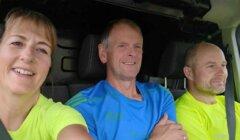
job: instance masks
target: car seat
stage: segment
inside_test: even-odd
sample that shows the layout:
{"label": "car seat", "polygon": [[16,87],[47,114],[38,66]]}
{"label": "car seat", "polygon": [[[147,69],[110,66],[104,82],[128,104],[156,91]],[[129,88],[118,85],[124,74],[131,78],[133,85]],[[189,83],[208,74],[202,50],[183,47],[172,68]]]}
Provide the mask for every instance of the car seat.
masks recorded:
{"label": "car seat", "polygon": [[184,55],[186,50],[194,44],[180,41],[175,41],[170,43],[169,43],[166,48],[161,57],[160,63],[158,71],[158,76],[162,78],[164,78],[164,86],[169,89],[172,93],[174,98],[175,99],[182,95],[185,91],[186,87],[186,81],[185,77],[183,73]]}
{"label": "car seat", "polygon": [[78,80],[77,71],[77,58],[80,47],[79,35],[73,31],[65,29],[60,29],[62,30],[58,30],[58,40],[57,45],[53,53],[53,60],[51,68],[47,78],[45,82],[41,88],[41,93],[46,96],[46,97],[51,98],[55,101],[59,101],[63,103],[67,101],[70,98],[68,84]]}
{"label": "car seat", "polygon": [[89,34],[84,38],[81,49],[78,56],[78,70],[77,70],[80,81],[77,82],[69,85],[70,95],[71,97],[75,95],[78,92],[83,89],[91,86],[95,84],[99,81],[106,78],[106,69],[104,64],[102,64],[99,58],[98,51],[98,44],[100,41],[100,36],[95,34]]}

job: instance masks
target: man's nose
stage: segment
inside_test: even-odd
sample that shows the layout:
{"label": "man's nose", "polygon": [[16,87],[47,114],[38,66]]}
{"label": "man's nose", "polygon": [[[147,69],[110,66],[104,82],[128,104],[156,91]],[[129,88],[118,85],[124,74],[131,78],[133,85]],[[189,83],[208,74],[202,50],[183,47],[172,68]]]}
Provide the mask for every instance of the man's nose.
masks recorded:
{"label": "man's nose", "polygon": [[129,45],[128,50],[129,55],[134,55],[132,56],[136,55],[136,51],[134,46],[130,46]]}
{"label": "man's nose", "polygon": [[218,76],[219,75],[223,75],[226,74],[227,70],[226,67],[222,67],[220,66],[217,71]]}

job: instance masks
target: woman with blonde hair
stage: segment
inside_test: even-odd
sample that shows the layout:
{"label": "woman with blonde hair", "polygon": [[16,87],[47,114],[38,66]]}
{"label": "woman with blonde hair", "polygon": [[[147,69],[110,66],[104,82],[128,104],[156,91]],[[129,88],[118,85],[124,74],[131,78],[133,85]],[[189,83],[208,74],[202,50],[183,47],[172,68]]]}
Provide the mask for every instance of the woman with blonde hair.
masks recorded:
{"label": "woman with blonde hair", "polygon": [[82,116],[76,111],[60,103],[54,103],[52,99],[48,99],[40,93],[40,88],[47,76],[52,63],[51,61],[52,53],[56,45],[56,39],[57,41],[56,32],[54,26],[48,18],[42,14],[35,11],[25,9],[15,8],[8,13],[5,19],[5,23],[0,33],[0,111],[0,118],[6,128],[12,139],[27,140],[87,140],[92,138],[88,134],[86,123]]}

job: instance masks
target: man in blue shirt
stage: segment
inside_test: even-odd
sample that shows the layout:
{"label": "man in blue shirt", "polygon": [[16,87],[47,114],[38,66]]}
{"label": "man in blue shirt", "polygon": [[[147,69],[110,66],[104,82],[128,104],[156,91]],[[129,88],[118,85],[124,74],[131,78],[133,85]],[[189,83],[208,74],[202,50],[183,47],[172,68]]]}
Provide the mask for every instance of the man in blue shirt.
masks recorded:
{"label": "man in blue shirt", "polygon": [[158,84],[148,83],[141,83],[136,81],[136,77],[140,70],[142,60],[143,46],[143,39],[140,27],[132,21],[127,19],[122,19],[110,22],[102,36],[101,42],[98,46],[100,59],[102,63],[106,64],[107,72],[107,76],[106,80],[100,81],[94,86],[81,91],[66,103],[78,110],[84,117],[87,123],[90,133],[94,139],[107,140],[139,140],[150,139],[155,140],[159,139],[164,140],[179,140],[186,139],[186,133],[182,129],[181,125],[176,124],[176,114],[173,97],[170,92]]}

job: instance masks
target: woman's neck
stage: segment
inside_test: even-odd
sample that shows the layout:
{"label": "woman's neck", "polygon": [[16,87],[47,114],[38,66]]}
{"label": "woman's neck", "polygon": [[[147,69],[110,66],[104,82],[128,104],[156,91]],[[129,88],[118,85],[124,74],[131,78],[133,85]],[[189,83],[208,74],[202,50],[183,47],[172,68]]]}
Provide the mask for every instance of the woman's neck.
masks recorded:
{"label": "woman's neck", "polygon": [[3,122],[5,126],[8,130],[17,130],[21,125],[27,116],[31,109],[36,103],[39,96],[39,94],[22,94],[4,93],[0,93],[0,117]]}

